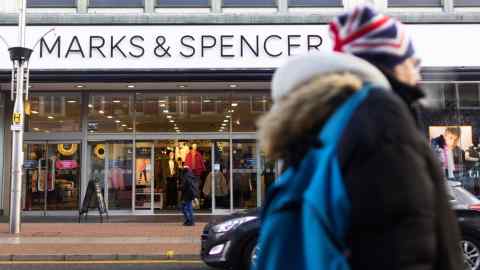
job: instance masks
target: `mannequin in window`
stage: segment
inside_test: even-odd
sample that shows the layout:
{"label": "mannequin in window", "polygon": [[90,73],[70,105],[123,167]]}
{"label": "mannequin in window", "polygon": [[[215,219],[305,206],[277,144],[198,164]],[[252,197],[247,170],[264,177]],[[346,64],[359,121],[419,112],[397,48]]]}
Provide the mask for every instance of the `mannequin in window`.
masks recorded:
{"label": "mannequin in window", "polygon": [[197,144],[192,144],[191,148],[190,146],[190,151],[186,157],[186,161],[185,161],[188,167],[191,168],[196,178],[196,184],[198,189],[200,189],[200,178],[203,173],[206,169],[203,157],[200,152],[197,151]]}
{"label": "mannequin in window", "polygon": [[447,178],[455,178],[455,173],[459,172],[462,168],[464,164],[465,158],[465,154],[463,150],[458,146],[461,135],[461,131],[460,127],[449,127],[445,129],[444,134],[437,137],[432,140],[432,145],[440,161],[445,172]]}
{"label": "mannequin in window", "polygon": [[174,152],[168,151],[168,158],[167,175],[166,184],[167,182],[166,191],[166,208],[170,208],[175,209],[178,203],[177,199],[178,185],[178,171],[179,167],[177,162],[175,160],[175,154]]}
{"label": "mannequin in window", "polygon": [[190,150],[187,144],[183,142],[180,142],[176,144],[175,151],[175,155],[178,159],[179,157],[181,158],[183,162],[185,162],[188,154]]}

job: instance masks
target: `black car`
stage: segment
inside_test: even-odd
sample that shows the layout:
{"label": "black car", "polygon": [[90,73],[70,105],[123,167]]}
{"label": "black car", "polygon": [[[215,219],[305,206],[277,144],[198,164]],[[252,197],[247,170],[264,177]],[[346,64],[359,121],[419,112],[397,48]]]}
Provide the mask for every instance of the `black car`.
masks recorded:
{"label": "black car", "polygon": [[[224,218],[212,222],[206,225],[202,234],[202,239],[201,258],[207,265],[218,268],[241,270],[247,270],[252,263],[255,263],[257,250],[256,246],[260,227],[260,210],[257,209],[249,211],[236,213]],[[448,187],[451,203],[456,213],[462,234],[461,248],[464,255],[465,262],[467,269],[476,270],[480,270],[480,200],[463,188],[459,182],[448,181]]]}

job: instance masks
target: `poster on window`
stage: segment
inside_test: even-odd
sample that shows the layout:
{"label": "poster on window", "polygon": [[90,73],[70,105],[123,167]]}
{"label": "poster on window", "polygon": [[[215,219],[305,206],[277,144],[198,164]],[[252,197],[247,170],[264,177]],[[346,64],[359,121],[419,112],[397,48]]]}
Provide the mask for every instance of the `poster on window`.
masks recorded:
{"label": "poster on window", "polygon": [[472,126],[429,126],[429,134],[431,146],[443,169],[447,178],[456,178],[465,168],[465,151],[473,144],[472,133]]}
{"label": "poster on window", "polygon": [[136,160],[136,185],[141,185],[139,186],[146,185],[150,185],[150,177],[149,173],[151,169],[150,159],[143,159],[141,158]]}

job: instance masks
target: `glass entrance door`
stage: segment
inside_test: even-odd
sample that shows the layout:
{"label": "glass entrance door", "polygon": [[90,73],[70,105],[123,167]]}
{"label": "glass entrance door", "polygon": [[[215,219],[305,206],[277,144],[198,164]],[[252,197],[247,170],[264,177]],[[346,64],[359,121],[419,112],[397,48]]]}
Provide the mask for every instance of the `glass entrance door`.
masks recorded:
{"label": "glass entrance door", "polygon": [[24,211],[43,211],[46,216],[47,211],[62,210],[77,210],[79,206],[80,174],[80,161],[81,157],[80,150],[80,144],[75,142],[61,143],[40,142],[38,143],[26,143],[24,146],[25,158],[24,163],[23,186],[24,194],[23,207]]}
{"label": "glass entrance door", "polygon": [[[153,211],[154,207],[153,203],[155,194],[154,189],[154,166],[153,168],[154,160],[154,156],[153,143],[149,142],[136,142],[135,149],[136,149],[135,158],[135,211],[144,210]],[[161,203],[164,200],[160,200]]]}

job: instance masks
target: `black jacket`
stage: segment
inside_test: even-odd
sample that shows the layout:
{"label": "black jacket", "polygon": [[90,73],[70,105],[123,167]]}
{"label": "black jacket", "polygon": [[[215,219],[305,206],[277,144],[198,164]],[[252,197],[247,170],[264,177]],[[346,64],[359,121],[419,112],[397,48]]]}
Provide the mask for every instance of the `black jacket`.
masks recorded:
{"label": "black jacket", "polygon": [[193,173],[190,169],[181,169],[180,172],[180,183],[181,197],[182,201],[191,201],[195,198],[198,197],[198,191],[195,184],[196,178]]}
{"label": "black jacket", "polygon": [[446,184],[439,166],[425,137],[419,130],[412,115],[412,104],[417,99],[410,99],[380,90],[374,91],[357,110],[347,127],[342,138],[338,154],[347,191],[350,195],[352,208],[351,225],[348,239],[351,252],[350,262],[353,269],[370,269],[393,270],[397,269],[420,270],[454,270],[461,269],[462,261],[459,246],[459,233],[458,226],[446,195]]}

